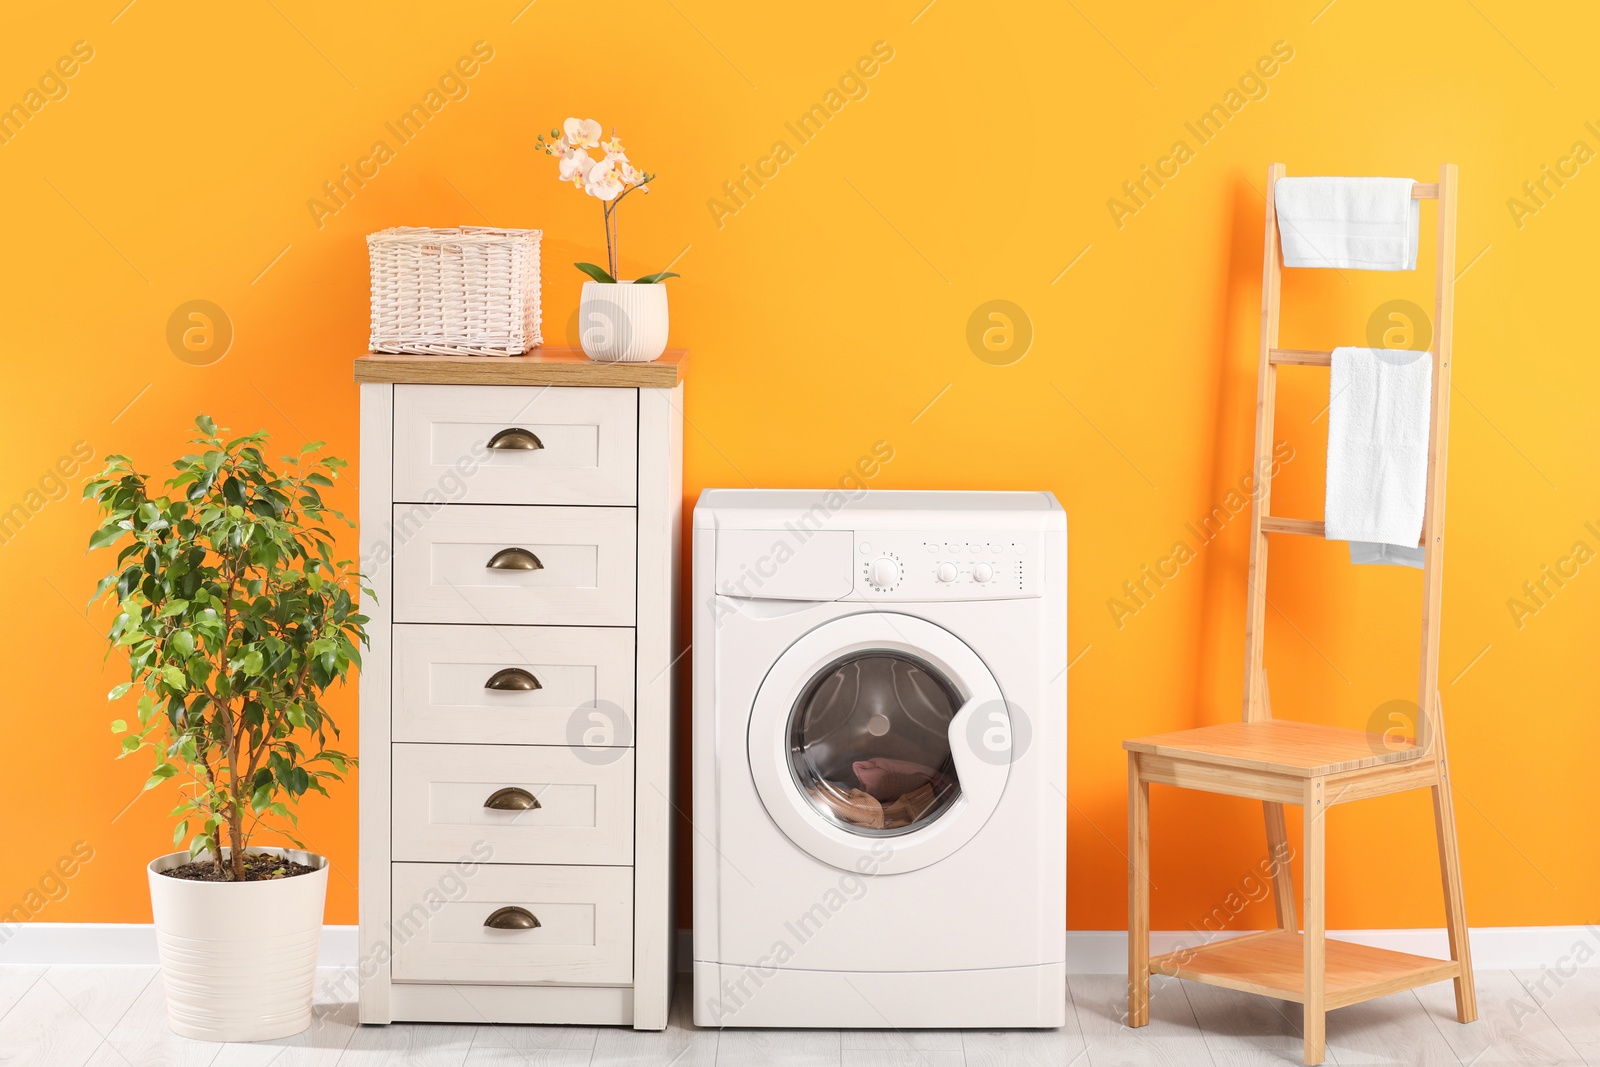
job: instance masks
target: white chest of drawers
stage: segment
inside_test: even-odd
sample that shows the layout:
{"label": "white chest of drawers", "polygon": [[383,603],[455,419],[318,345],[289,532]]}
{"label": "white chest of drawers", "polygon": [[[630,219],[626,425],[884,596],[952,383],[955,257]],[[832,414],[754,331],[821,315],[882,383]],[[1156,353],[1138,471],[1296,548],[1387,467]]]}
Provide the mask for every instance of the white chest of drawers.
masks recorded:
{"label": "white chest of drawers", "polygon": [[371,639],[360,677],[360,1020],[666,1026],[672,982],[671,810],[681,476],[683,351],[651,364],[595,364],[573,350],[545,348],[525,358],[368,355],[355,361],[361,396],[360,559],[377,599],[364,605]]}

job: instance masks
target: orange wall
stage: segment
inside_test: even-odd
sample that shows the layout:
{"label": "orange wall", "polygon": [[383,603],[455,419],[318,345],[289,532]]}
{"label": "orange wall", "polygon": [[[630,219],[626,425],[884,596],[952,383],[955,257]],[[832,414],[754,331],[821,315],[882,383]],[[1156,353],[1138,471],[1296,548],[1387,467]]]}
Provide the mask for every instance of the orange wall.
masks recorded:
{"label": "orange wall", "polygon": [[[1461,165],[1461,260],[1443,671],[1471,918],[1478,925],[1574,923],[1595,918],[1599,819],[1584,757],[1597,746],[1595,631],[1600,565],[1585,565],[1531,615],[1507,604],[1581,542],[1600,550],[1600,496],[1592,437],[1597,381],[1592,292],[1600,165],[1568,163],[1564,187],[1517,212],[1507,203],[1547,165],[1600,148],[1593,13],[1531,18],[1516,4],[1295,2],[1234,4],[984,3],[773,5],[687,0],[600,5],[558,0],[396,5],[97,2],[0,14],[0,104],[20,101],[77,41],[93,52],[0,150],[4,227],[0,511],[21,503],[28,518],[0,548],[0,688],[7,758],[0,779],[0,910],[25,901],[41,921],[148,921],[142,863],[170,846],[169,794],[138,795],[145,764],[117,763],[103,695],[123,672],[102,662],[103,615],[81,610],[106,557],[83,555],[91,509],[56,491],[51,466],[77,449],[129,453],[150,469],[174,453],[195,413],[355,457],[358,407],[349,362],[366,342],[366,233],[391,225],[485,223],[545,229],[545,331],[565,337],[581,279],[568,263],[601,256],[598,206],[557,182],[533,135],[575,113],[615,125],[657,184],[622,210],[623,264],[630,275],[675,264],[673,343],[691,347],[685,487],[810,485],[838,480],[880,439],[895,449],[875,486],[1052,489],[1071,516],[1070,926],[1123,925],[1124,736],[1232,717],[1239,701],[1246,538],[1239,518],[1135,614],[1117,619],[1108,604],[1248,472],[1255,386],[1263,174],[1274,159],[1294,173],[1404,174],[1431,181],[1441,160]],[[1347,565],[1342,545],[1291,543],[1276,554],[1267,655],[1279,714],[1354,726],[1413,689],[1418,574]],[[1441,921],[1427,804],[1420,794],[1340,809],[1331,819],[1333,927],[1430,926]],[[1196,923],[1225,899],[1265,847],[1250,805],[1156,790],[1156,927]],[[1430,304],[1432,209],[1425,209],[1423,267],[1415,276],[1297,273],[1286,281],[1285,345],[1363,343],[1373,311],[1392,297]],[[1326,388],[1319,373],[1285,372],[1279,436],[1296,450],[1279,483],[1285,513],[1319,515]],[[335,862],[329,921],[354,922],[356,790],[306,804],[306,832]],[[176,359],[164,335],[174,308],[197,298],[224,308],[235,336],[224,359],[202,367]],[[965,338],[973,310],[994,299],[1019,305],[1034,331],[1026,358],[1002,367],[978,359]],[[481,40],[494,54],[411,142],[397,147],[386,129]],[[336,214],[307,204],[382,138],[395,154]],[[1107,204],[1182,139],[1193,156],[1134,212]],[[80,840],[94,855],[52,900],[28,894]],[[736,203],[722,189],[785,144],[764,185]],[[1238,109],[1206,144],[1184,126],[1221,101]],[[805,144],[785,124],[826,102],[842,106]],[[835,100],[826,96],[874,48],[893,56]],[[1293,56],[1226,97],[1273,48]],[[353,734],[354,700],[336,701]]]}

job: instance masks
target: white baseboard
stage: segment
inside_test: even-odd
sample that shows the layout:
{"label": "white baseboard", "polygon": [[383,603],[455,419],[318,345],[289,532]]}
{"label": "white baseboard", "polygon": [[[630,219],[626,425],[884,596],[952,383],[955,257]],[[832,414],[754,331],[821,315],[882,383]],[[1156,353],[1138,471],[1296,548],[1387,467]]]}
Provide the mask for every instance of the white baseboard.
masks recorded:
{"label": "white baseboard", "polygon": [[[153,926],[144,924],[36,923],[0,925],[0,965],[155,965],[158,961]],[[1546,967],[1566,969],[1577,963],[1600,967],[1600,925],[1476,928],[1470,934],[1475,970],[1539,970]],[[1065,931],[1068,971],[1072,974],[1126,974],[1126,931]],[[1449,955],[1444,929],[1330,931],[1332,937],[1387,949],[1443,958]],[[323,929],[319,965],[326,967],[354,967],[358,958],[357,927],[331,924]],[[1152,934],[1152,951],[1159,953],[1204,943],[1202,934],[1164,931]],[[693,960],[692,931],[678,931],[677,970],[687,973]]]}
{"label": "white baseboard", "polygon": [[[1574,965],[1600,966],[1600,926],[1473,928],[1470,933],[1474,970],[1539,970],[1546,967],[1568,969]],[[1127,974],[1127,933],[1120,930],[1090,931],[1065,930],[1067,973],[1084,975]],[[1330,937],[1376,947],[1439,958],[1450,957],[1445,929],[1413,929],[1329,931]],[[1237,934],[1205,935],[1195,932],[1157,931],[1152,934],[1152,954],[1159,954]],[[689,971],[693,957],[692,930],[679,930],[677,965],[679,972]]]}

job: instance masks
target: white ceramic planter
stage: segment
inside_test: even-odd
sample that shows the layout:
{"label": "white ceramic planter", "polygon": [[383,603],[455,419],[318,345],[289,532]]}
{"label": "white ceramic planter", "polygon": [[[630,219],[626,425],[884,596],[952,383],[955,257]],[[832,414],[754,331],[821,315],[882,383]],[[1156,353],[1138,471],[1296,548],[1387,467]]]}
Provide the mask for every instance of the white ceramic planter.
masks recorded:
{"label": "white ceramic planter", "polygon": [[582,286],[578,324],[579,344],[590,359],[603,362],[648,362],[659,358],[666,348],[668,336],[668,308],[666,286],[661,283],[638,284],[631,282],[604,283],[589,281]]}
{"label": "white ceramic planter", "polygon": [[148,876],[171,1030],[180,1036],[207,1041],[259,1041],[299,1034],[309,1026],[328,875],[327,858],[294,850],[262,848],[250,851],[274,853],[319,869],[312,873],[268,881],[202,882],[170,878],[159,872],[190,862],[188,851],[166,854],[149,863]]}

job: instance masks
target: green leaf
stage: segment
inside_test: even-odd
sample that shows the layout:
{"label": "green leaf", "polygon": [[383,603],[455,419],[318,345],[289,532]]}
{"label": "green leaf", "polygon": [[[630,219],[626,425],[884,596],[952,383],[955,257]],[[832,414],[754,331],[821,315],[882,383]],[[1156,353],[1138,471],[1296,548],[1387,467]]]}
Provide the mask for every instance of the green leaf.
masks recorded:
{"label": "green leaf", "polygon": [[118,719],[112,721],[111,728],[113,734],[118,734],[126,732],[128,728],[125,720]]}
{"label": "green leaf", "polygon": [[[133,687],[131,682],[119,684],[109,691],[107,698],[108,701],[114,701],[120,699]],[[114,731],[120,732],[114,724]],[[126,729],[125,723],[120,729]],[[122,720],[117,720],[117,723],[122,723]]]}
{"label": "green leaf", "polygon": [[114,526],[110,527],[103,527],[92,534],[88,545],[89,551],[111,545],[121,538],[126,531],[119,527]]}
{"label": "green leaf", "polygon": [[182,692],[187,689],[187,679],[182,669],[174,665],[168,665],[161,668],[159,673],[162,681],[169,687],[175,691]]}
{"label": "green leaf", "polygon": [[678,273],[668,271],[664,271],[641,277],[635,280],[635,284],[654,284],[664,282],[666,279],[680,277]]}
{"label": "green leaf", "polygon": [[574,263],[576,268],[596,281],[608,284],[615,284],[615,280],[607,271],[595,264],[583,262]]}
{"label": "green leaf", "polygon": [[174,831],[173,842],[175,846],[180,845],[189,828],[189,823],[187,819],[178,824]]}
{"label": "green leaf", "polygon": [[263,665],[263,657],[260,651],[252,650],[242,659],[241,668],[243,673],[252,675],[259,674]]}

